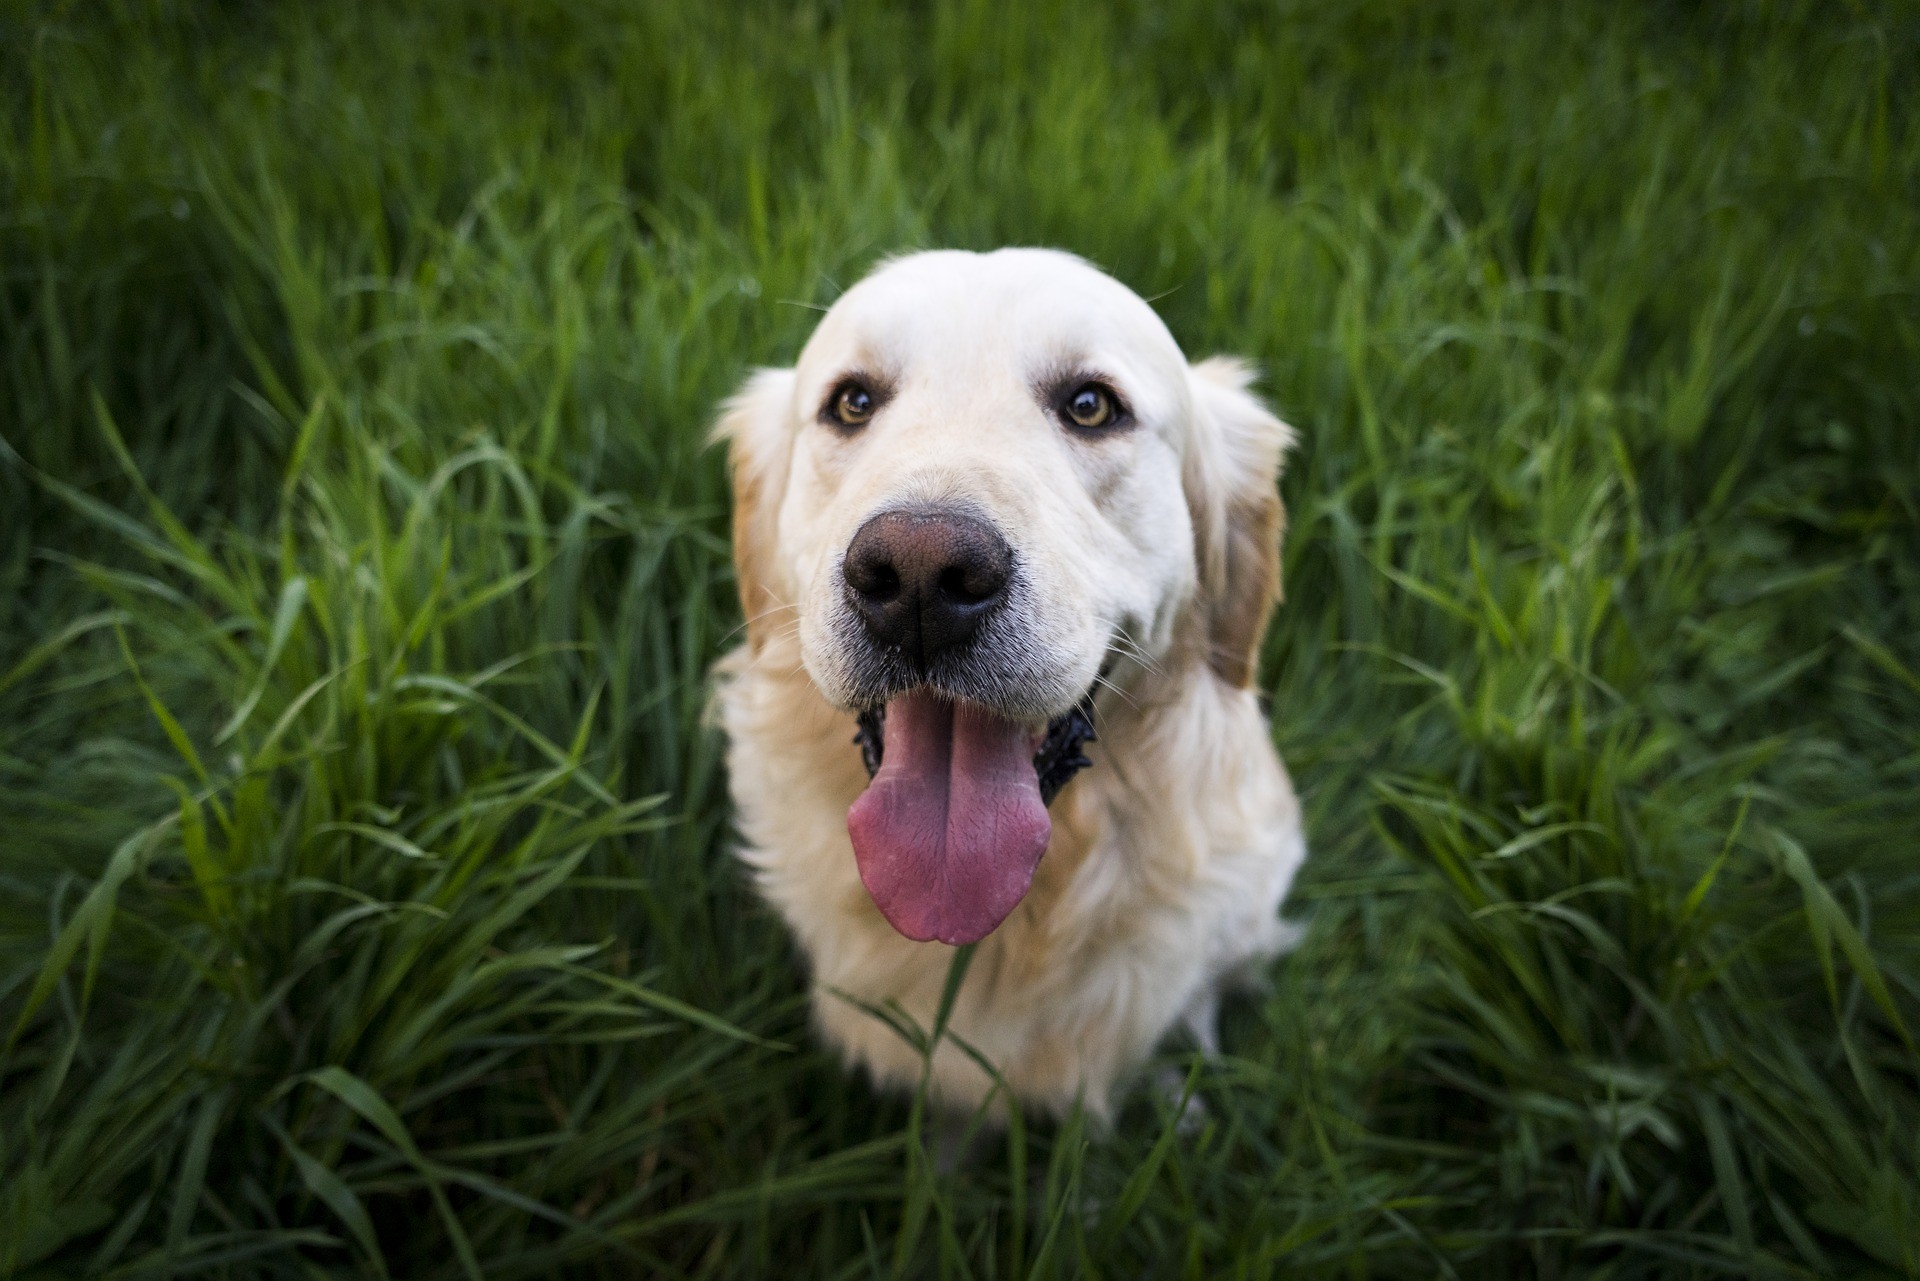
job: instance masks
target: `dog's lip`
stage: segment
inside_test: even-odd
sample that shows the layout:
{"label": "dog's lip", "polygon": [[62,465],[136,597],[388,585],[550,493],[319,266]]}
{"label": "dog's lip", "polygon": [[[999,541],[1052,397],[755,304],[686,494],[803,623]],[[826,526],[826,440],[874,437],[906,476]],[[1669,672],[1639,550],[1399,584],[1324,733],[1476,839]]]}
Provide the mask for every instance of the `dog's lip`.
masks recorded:
{"label": "dog's lip", "polygon": [[[1027,725],[1036,736],[1043,736],[1060,721],[1095,698],[1103,686],[1111,687],[1110,678],[1124,656],[1117,640],[1113,636],[1101,647],[1097,670],[1063,705],[1053,702],[1062,709],[1051,715],[1036,713],[1028,706],[1010,706],[952,680],[930,674],[897,686],[889,685],[879,689],[855,689],[845,701],[834,700],[839,707],[859,715],[881,712],[889,701],[902,695],[924,691],[954,702],[977,703],[1010,721]],[[1052,703],[1048,698],[1041,705]]]}

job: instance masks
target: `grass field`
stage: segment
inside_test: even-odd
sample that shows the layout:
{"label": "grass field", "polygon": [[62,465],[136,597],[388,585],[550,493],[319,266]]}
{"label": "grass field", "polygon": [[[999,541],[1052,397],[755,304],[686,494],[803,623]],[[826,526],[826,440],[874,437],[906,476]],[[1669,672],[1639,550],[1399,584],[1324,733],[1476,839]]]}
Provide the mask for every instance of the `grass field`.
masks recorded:
{"label": "grass field", "polygon": [[[1081,3],[757,6],[504,3],[265,5],[8,5],[0,26],[0,1277],[1920,1276],[1920,13],[1862,3]],[[1153,299],[1189,354],[1245,353],[1304,442],[1288,473],[1287,598],[1264,656],[1277,738],[1306,799],[1313,854],[1288,910],[1309,928],[1264,995],[1229,1009],[1222,1060],[1165,1051],[1210,1108],[1203,1133],[1177,1136],[1167,1103],[1138,1092],[1114,1133],[1028,1118],[956,1177],[934,1172],[911,1101],[873,1097],[809,1037],[796,955],[733,865],[718,741],[703,722],[705,668],[736,632],[722,460],[702,442],[715,405],[752,364],[790,361],[822,304],[892,250],[1010,243],[1075,249]]]}

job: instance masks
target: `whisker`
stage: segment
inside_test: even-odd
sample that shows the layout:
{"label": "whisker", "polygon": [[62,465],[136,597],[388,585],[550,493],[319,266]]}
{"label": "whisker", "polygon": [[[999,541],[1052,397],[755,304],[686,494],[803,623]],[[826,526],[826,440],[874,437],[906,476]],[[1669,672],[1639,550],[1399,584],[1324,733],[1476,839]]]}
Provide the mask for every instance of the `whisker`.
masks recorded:
{"label": "whisker", "polygon": [[1113,630],[1113,646],[1151,673],[1157,676],[1163,674],[1158,661],[1130,636],[1124,626],[1115,623]]}
{"label": "whisker", "polygon": [[[1131,709],[1138,712],[1141,707],[1126,690],[1106,677],[1096,674],[1094,681],[1095,686],[1110,690]],[[1096,724],[1096,730],[1099,728],[1097,722],[1100,715],[1099,703],[1095,702],[1090,705]]]}
{"label": "whisker", "polygon": [[782,612],[798,613],[797,605],[777,603],[767,609],[742,620],[739,624],[728,630],[720,639],[722,646],[731,643],[755,624]]}

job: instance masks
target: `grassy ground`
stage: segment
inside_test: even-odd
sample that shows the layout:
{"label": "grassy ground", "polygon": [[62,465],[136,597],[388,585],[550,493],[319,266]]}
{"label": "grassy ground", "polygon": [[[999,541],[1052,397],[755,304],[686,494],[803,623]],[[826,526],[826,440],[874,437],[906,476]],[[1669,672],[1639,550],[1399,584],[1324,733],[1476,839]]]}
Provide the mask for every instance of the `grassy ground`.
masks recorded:
{"label": "grassy ground", "polygon": [[[210,1276],[1920,1275],[1920,134],[1915,11],[1855,4],[1191,3],[877,6],[861,0],[750,12],[697,3],[338,3],[8,7],[0,33],[0,1276]],[[1151,297],[1190,353],[1247,353],[1305,442],[1288,476],[1287,600],[1265,654],[1277,738],[1307,798],[1314,854],[1290,908],[1310,929],[1265,996],[1230,1010],[1221,1062],[1168,1050],[1213,1117],[1188,1139],[1144,1093],[1113,1135],[1032,1122],[955,1179],[930,1172],[916,1111],[846,1078],[808,1037],[794,954],[732,865],[717,742],[702,722],[704,668],[734,632],[722,468],[702,428],[748,365],[790,360],[821,305],[889,250],[1018,242],[1077,249]]]}

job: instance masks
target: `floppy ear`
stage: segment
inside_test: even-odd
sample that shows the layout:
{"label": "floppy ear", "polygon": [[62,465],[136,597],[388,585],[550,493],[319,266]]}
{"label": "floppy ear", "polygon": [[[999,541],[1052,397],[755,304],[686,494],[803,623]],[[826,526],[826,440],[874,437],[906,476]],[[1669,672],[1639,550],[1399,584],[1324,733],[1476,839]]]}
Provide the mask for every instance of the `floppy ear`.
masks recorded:
{"label": "floppy ear", "polygon": [[1275,485],[1283,454],[1294,442],[1294,432],[1247,389],[1255,374],[1251,365],[1233,358],[1214,357],[1189,368],[1196,415],[1182,476],[1194,528],[1199,584],[1198,594],[1209,665],[1222,680],[1238,689],[1249,686],[1255,678],[1260,644],[1271,610],[1280,597],[1280,544],[1286,516]]}
{"label": "floppy ear", "polygon": [[779,507],[786,486],[791,452],[791,435],[788,420],[794,377],[792,370],[764,369],[755,371],[724,406],[711,434],[714,441],[727,441],[733,500],[732,536],[734,561],[750,651],[757,655],[767,639],[784,621],[780,614],[792,604],[773,557]]}

